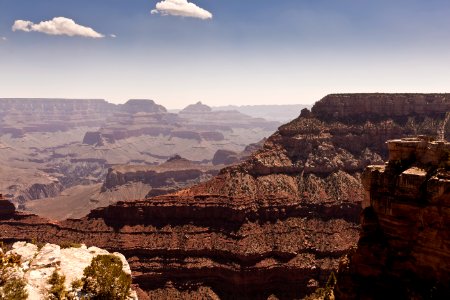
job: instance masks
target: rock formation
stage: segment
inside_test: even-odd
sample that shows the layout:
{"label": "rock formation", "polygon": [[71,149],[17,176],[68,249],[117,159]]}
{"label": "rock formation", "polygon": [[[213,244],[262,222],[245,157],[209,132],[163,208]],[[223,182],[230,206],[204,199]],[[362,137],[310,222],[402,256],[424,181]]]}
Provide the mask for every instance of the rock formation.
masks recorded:
{"label": "rock formation", "polygon": [[[311,114],[305,110],[299,118],[283,126],[265,142],[263,148],[252,155],[243,163],[225,168],[213,179],[177,193],[131,202],[123,202],[93,211],[83,219],[51,223],[36,216],[18,213],[7,220],[0,221],[0,237],[8,242],[36,237],[40,240],[54,242],[68,240],[93,244],[114,251],[120,250],[129,260],[135,281],[147,294],[161,297],[189,291],[201,297],[212,291],[221,298],[243,298],[266,299],[272,295],[284,299],[300,298],[314,289],[309,283],[316,281],[323,283],[358,240],[359,216],[364,195],[360,179],[366,165],[382,163],[387,157],[386,140],[422,133],[436,136],[438,125],[442,123],[447,109],[443,104],[440,112],[427,106],[435,106],[435,102],[425,102],[426,106],[411,115],[409,110],[401,110],[395,115],[381,115],[374,118],[368,112],[368,120],[363,120],[363,114],[353,121],[349,116],[351,111],[366,112],[361,98],[371,97],[367,95],[348,95],[342,117],[314,107]],[[408,96],[382,95],[393,101],[379,102],[392,107],[411,106]],[[343,96],[327,96],[316,104],[318,108],[331,106]]]}
{"label": "rock formation", "polygon": [[9,201],[3,198],[3,197],[0,193],[0,219],[4,219],[3,218],[7,219],[14,215],[15,211],[15,206]]}
{"label": "rock formation", "polygon": [[[82,144],[92,146],[99,152],[104,149],[122,149],[121,144],[133,143],[139,150],[138,160],[149,163],[158,162],[162,159],[166,159],[173,155],[178,154],[195,161],[211,161],[215,152],[225,146],[239,152],[243,150],[245,144],[255,142],[273,133],[280,124],[276,122],[253,118],[237,112],[223,111],[212,111],[210,107],[200,103],[188,106],[177,114],[167,112],[165,108],[149,100],[131,100],[119,107],[112,117],[108,118],[99,130],[86,132]],[[124,164],[128,162],[114,160],[111,154],[104,157],[111,164]],[[123,158],[123,153],[118,154],[119,158]]]}
{"label": "rock formation", "polygon": [[238,153],[228,150],[223,150],[221,149],[216,152],[214,156],[212,161],[213,165],[228,165],[236,163],[239,161]]}
{"label": "rock formation", "polygon": [[[12,250],[8,251],[6,255],[14,254],[20,256],[20,266],[15,272],[19,278],[23,278],[26,284],[26,290],[28,293],[28,299],[33,300],[43,300],[48,298],[46,292],[50,287],[48,280],[56,270],[61,276],[65,276],[64,286],[67,291],[71,288],[71,283],[82,278],[84,269],[91,264],[92,259],[99,255],[106,255],[110,254],[108,251],[95,247],[88,248],[84,245],[79,245],[75,247],[69,247],[61,248],[59,245],[49,244],[44,245],[40,248],[34,244],[23,242],[17,242],[12,246]],[[119,257],[123,265],[123,271],[127,274],[131,274],[131,270],[127,261],[123,255],[119,253],[112,254]],[[130,297],[126,300],[137,300],[136,292],[132,292]],[[74,299],[81,299],[77,295]]]}
{"label": "rock formation", "polygon": [[187,114],[192,113],[196,114],[201,113],[210,113],[212,110],[209,106],[205,105],[201,102],[200,101],[195,104],[189,105],[179,112],[182,114]]}
{"label": "rock formation", "polygon": [[174,156],[164,163],[156,166],[130,165],[126,165],[116,166],[109,169],[104,183],[102,187],[102,191],[112,190],[124,185],[132,185],[136,183],[140,183],[148,185],[148,197],[166,194],[179,190],[210,179],[218,173],[219,169],[213,167],[192,162],[179,156]]}
{"label": "rock formation", "polygon": [[141,99],[129,99],[125,104],[121,105],[120,106],[119,110],[125,112],[132,114],[141,113],[166,113],[167,111],[165,107],[161,105],[156,104],[153,100]]}
{"label": "rock formation", "polygon": [[350,261],[341,267],[341,273],[338,282],[338,294],[340,299],[447,299],[450,291],[450,142],[433,142],[425,138],[393,140],[388,142],[389,152],[389,162],[385,165],[369,166],[362,176],[365,193],[364,208],[362,215],[362,230],[356,252],[350,255]]}
{"label": "rock formation", "polygon": [[274,121],[267,121],[261,118],[254,118],[234,110],[213,110],[208,106],[199,102],[188,106],[179,112],[179,116],[198,130],[208,131],[212,129],[215,129],[219,131],[228,131],[234,128],[262,128],[268,130],[275,130],[281,123]]}
{"label": "rock formation", "polygon": [[101,126],[108,116],[112,114],[115,109],[115,105],[102,100],[52,99],[0,99],[0,135],[6,134],[10,134],[14,137],[23,137],[26,133],[39,132],[48,132],[65,131],[77,127],[92,127]]}
{"label": "rock formation", "polygon": [[415,117],[426,116],[430,118],[437,117],[441,118],[442,114],[450,110],[450,94],[332,94],[327,96],[313,107],[312,112],[317,115],[319,115],[324,119],[330,118],[345,121],[345,120],[353,122],[358,121],[366,122],[368,120],[377,120],[389,118],[393,118],[399,120]]}
{"label": "rock formation", "polygon": [[271,121],[277,121],[282,123],[286,123],[298,117],[298,112],[305,108],[311,109],[312,105],[292,104],[294,105],[248,105],[238,106],[232,105],[226,106],[212,107],[213,111],[234,110],[239,112],[255,118],[262,118]]}
{"label": "rock formation", "polygon": [[[273,133],[279,124],[249,117],[238,113],[228,114],[225,119],[221,113],[214,113],[207,109],[203,113],[199,109],[191,118],[168,112],[165,108],[151,100],[132,99],[121,105],[112,104],[102,100],[46,99],[0,99],[0,160],[2,167],[0,171],[0,191],[11,196],[17,206],[24,207],[29,200],[54,198],[59,197],[62,190],[68,191],[75,187],[92,186],[104,181],[109,167],[120,165],[153,165],[163,163],[174,154],[180,154],[195,162],[210,163],[216,151],[225,148],[238,152],[242,151],[248,142],[254,142]],[[188,186],[174,184],[170,190]],[[209,120],[205,123],[201,121],[203,115]]]}
{"label": "rock formation", "polygon": [[19,199],[23,201],[29,200],[33,200],[45,198],[58,196],[63,189],[63,186],[58,182],[51,182],[53,183],[45,184],[41,184],[37,183],[33,184],[25,190],[23,191],[21,196],[19,196]]}

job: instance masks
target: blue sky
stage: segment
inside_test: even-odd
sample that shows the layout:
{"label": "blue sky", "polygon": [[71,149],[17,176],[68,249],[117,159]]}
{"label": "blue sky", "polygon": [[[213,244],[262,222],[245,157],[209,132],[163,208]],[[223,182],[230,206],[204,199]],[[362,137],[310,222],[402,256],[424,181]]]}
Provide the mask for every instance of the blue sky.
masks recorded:
{"label": "blue sky", "polygon": [[[212,14],[212,18],[187,17],[170,15],[165,11],[151,14],[159,1],[140,0],[0,0],[0,97],[39,97],[102,98],[118,103],[130,98],[150,98],[170,108],[178,108],[199,100],[211,105],[240,104],[278,104],[313,103],[328,93],[341,92],[449,92],[450,75],[450,1],[438,0],[287,0],[279,1],[257,0],[188,0],[198,7]],[[104,38],[93,38],[85,36],[50,35],[32,27],[56,17],[70,19],[80,26],[89,27]],[[12,31],[15,20],[31,21],[33,25]]]}

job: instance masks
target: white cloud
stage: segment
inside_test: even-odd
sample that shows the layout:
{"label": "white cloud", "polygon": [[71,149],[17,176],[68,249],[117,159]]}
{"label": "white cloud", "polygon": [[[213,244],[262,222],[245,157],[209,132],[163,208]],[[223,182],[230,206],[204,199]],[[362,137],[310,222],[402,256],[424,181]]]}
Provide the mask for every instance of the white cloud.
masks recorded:
{"label": "white cloud", "polygon": [[159,13],[165,16],[169,15],[176,16],[190,17],[197,18],[205,20],[208,19],[212,19],[213,15],[208,11],[204,9],[199,7],[195,4],[187,1],[188,0],[165,0],[157,3],[155,9],[151,10],[151,14],[155,14]]}
{"label": "white cloud", "polygon": [[0,37],[0,40],[3,41],[7,41],[7,38],[5,37]]}
{"label": "white cloud", "polygon": [[112,38],[116,38],[118,36],[114,34],[113,34],[108,35]]}
{"label": "white cloud", "polygon": [[91,28],[80,25],[75,23],[74,20],[63,17],[56,17],[51,20],[47,21],[43,21],[37,24],[30,21],[20,20],[16,20],[12,28],[13,31],[21,31],[30,32],[32,31],[44,33],[50,35],[57,35],[78,36],[93,38],[103,38],[104,36]]}

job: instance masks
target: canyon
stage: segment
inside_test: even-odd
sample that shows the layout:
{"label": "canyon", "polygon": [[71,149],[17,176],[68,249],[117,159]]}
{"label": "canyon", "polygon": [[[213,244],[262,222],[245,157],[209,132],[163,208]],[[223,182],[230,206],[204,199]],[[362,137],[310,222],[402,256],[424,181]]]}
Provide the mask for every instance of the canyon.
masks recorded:
{"label": "canyon", "polygon": [[[55,215],[43,208],[56,202],[65,202],[68,210],[78,210],[75,214],[60,213],[58,217],[77,217],[93,208],[113,203],[115,198],[113,193],[101,194],[100,186],[104,183],[109,169],[122,166],[138,166],[150,168],[162,164],[175,155],[180,155],[192,161],[191,169],[212,168],[212,161],[217,151],[230,151],[239,155],[249,144],[258,142],[275,131],[280,123],[247,116],[236,111],[213,111],[207,106],[199,103],[188,107],[178,114],[168,112],[166,108],[152,100],[134,99],[118,105],[109,103],[104,100],[56,99],[0,99],[0,160],[2,167],[0,174],[0,190],[21,209],[46,213],[50,217]],[[133,189],[117,193],[117,196],[128,199],[142,198],[150,191],[151,187],[144,191],[143,184],[138,192]],[[93,201],[83,201],[83,207],[77,207],[75,199],[81,193]],[[198,182],[189,179],[190,183],[186,182],[172,186],[167,182],[170,191]],[[182,172],[177,172],[180,176],[178,183],[182,182]],[[205,181],[211,177],[205,176],[200,179]],[[173,177],[178,175],[175,167]],[[35,201],[46,198],[45,202]]]}
{"label": "canyon", "polygon": [[[35,238],[50,243],[73,242],[84,243],[123,253],[129,261],[134,281],[141,289],[140,299],[177,298],[212,298],[291,299],[303,297],[322,285],[358,243],[360,230],[359,219],[362,208],[367,205],[368,171],[363,172],[367,166],[384,164],[389,154],[385,141],[424,134],[435,139],[450,107],[450,94],[338,94],[327,96],[315,104],[311,110],[304,109],[298,118],[282,126],[266,140],[263,146],[242,162],[222,169],[212,179],[173,193],[134,201],[120,201],[107,207],[94,209],[86,217],[55,222],[32,214],[17,211],[6,204],[0,204],[0,238],[7,243]],[[405,193],[412,193],[420,179],[413,173],[405,177]],[[191,109],[181,114],[196,114],[205,108],[199,103],[193,113]],[[418,252],[426,267],[430,255],[426,252]],[[391,229],[400,236],[404,233],[402,224]],[[442,269],[430,269],[431,273],[446,273],[445,264]],[[448,123],[444,130],[444,137],[448,139],[450,130]],[[375,203],[378,196],[370,192],[370,203]],[[438,196],[443,187],[437,184],[435,192]],[[346,282],[359,275],[351,273]],[[403,149],[399,154],[403,162]]]}

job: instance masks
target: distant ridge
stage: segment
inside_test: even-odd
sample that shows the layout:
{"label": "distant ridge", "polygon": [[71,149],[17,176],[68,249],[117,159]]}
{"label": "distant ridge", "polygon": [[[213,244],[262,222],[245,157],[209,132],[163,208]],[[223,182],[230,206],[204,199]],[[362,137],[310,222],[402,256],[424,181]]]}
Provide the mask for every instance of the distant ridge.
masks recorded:
{"label": "distant ridge", "polygon": [[212,107],[212,111],[229,110],[235,110],[247,115],[258,118],[263,118],[269,121],[273,121],[286,122],[290,121],[298,117],[301,110],[305,108],[310,109],[313,105],[299,104],[287,105],[247,105],[239,106],[233,105]]}

